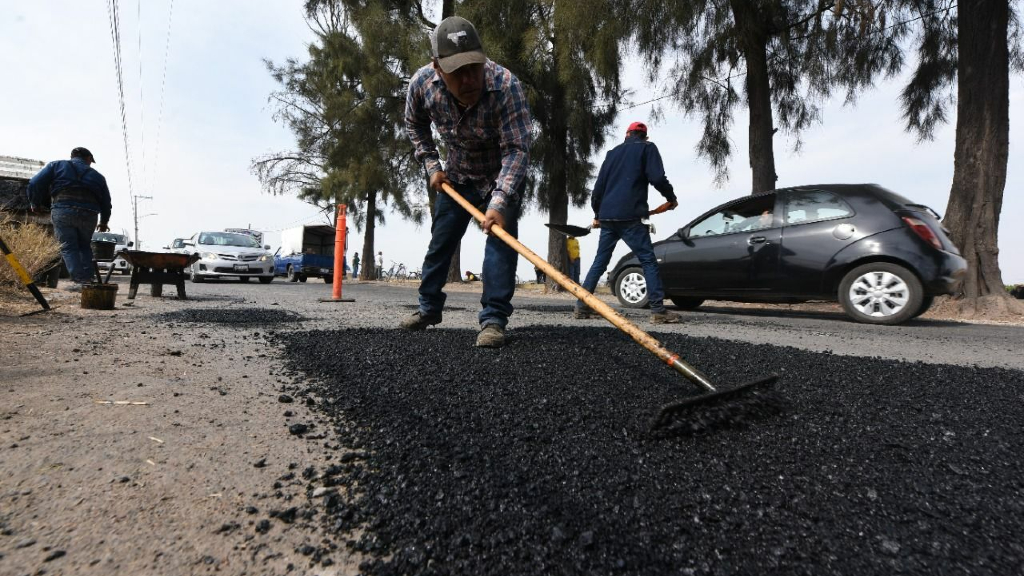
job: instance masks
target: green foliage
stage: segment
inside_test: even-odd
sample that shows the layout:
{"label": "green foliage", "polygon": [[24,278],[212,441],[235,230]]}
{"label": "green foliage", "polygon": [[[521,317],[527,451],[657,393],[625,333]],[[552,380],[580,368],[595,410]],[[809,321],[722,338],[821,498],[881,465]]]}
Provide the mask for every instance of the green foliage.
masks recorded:
{"label": "green foliage", "polygon": [[[838,92],[845,93],[846,102],[853,102],[860,91],[871,87],[875,78],[894,76],[904,63],[900,42],[911,28],[904,20],[909,10],[889,0],[823,1],[819,0],[632,0],[629,35],[643,58],[650,63],[649,76],[654,81],[666,70],[675,81],[674,100],[684,112],[703,121],[703,134],[697,145],[697,154],[709,161],[720,182],[728,178],[726,164],[732,152],[728,135],[737,105],[745,102],[749,108],[759,104],[748,100],[752,86],[764,85],[769,92],[773,125],[793,136],[799,149],[801,132],[820,119],[819,103]],[[772,157],[770,134],[766,135],[766,150],[751,149],[751,154]],[[751,61],[765,66],[750,67]]]}
{"label": "green foliage", "polygon": [[406,12],[384,8],[381,2],[354,2],[334,0],[311,0],[306,2],[307,20],[317,39],[309,47],[309,60],[302,62],[290,60],[280,67],[268,62],[266,67],[283,88],[270,97],[277,106],[275,118],[288,126],[296,136],[296,151],[274,154],[255,160],[252,168],[271,193],[296,193],[300,198],[319,205],[346,203],[358,228],[365,224],[365,214],[373,214],[378,222],[384,223],[384,211],[375,205],[379,200],[404,216],[420,222],[424,214],[421,196],[423,173],[412,154],[412,147],[404,131],[405,88],[409,75],[409,61],[421,48],[422,24],[410,15],[418,3],[405,3]]}
{"label": "green foliage", "polygon": [[[907,130],[917,135],[921,141],[933,138],[936,127],[949,121],[951,108],[956,101],[958,55],[958,39],[957,4],[948,0],[901,0],[905,4],[914,8],[919,28],[919,34],[915,40],[917,56],[917,62],[907,86],[903,89],[900,99]],[[1015,1],[1006,0],[1011,8],[1008,35],[1010,70],[1018,72],[1024,71],[1024,48],[1021,41],[1022,32],[1020,21],[1013,9]]]}
{"label": "green foliage", "polygon": [[459,4],[459,14],[474,22],[483,38],[488,57],[512,71],[523,83],[535,123],[535,136],[531,151],[530,191],[542,210],[565,211],[566,198],[576,206],[583,206],[589,197],[588,183],[595,168],[590,159],[604,145],[607,128],[614,122],[622,92],[620,79],[622,30],[620,24],[622,3],[609,0],[578,0],[574,2],[556,2],[552,0],[509,0],[498,4],[485,0],[467,0]]}

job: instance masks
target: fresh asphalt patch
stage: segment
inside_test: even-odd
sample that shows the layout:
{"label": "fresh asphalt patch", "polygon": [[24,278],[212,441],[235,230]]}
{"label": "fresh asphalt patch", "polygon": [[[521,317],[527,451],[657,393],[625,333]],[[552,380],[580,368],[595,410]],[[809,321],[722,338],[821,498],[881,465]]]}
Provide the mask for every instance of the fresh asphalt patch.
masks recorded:
{"label": "fresh asphalt patch", "polygon": [[286,310],[256,307],[236,308],[185,309],[156,315],[155,318],[163,322],[202,323],[243,326],[249,327],[301,321],[305,319],[299,314]]}
{"label": "fresh asphalt patch", "polygon": [[653,437],[645,428],[658,406],[700,392],[618,331],[604,328],[511,328],[508,347],[496,350],[473,348],[475,331],[442,329],[413,333],[396,330],[362,329],[277,333],[287,355],[296,394],[315,396],[349,455],[323,474],[333,484],[347,487],[347,497],[323,499],[320,518],[352,548],[370,557],[360,567],[367,574],[840,574],[1007,574],[1024,572],[1024,460],[1019,455],[1024,439],[1024,372],[849,357],[675,334],[655,335],[723,387],[776,372],[788,408],[781,414],[697,436]]}

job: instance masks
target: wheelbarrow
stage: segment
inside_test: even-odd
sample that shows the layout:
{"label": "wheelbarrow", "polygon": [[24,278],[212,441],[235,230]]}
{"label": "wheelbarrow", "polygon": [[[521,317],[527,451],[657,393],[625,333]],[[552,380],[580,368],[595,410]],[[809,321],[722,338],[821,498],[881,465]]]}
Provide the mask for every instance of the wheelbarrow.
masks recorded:
{"label": "wheelbarrow", "polygon": [[128,300],[134,300],[140,284],[151,284],[150,295],[154,297],[162,296],[163,284],[172,284],[176,286],[178,299],[186,299],[185,284],[186,276],[184,270],[200,258],[198,254],[186,254],[124,250],[119,253],[132,267]]}

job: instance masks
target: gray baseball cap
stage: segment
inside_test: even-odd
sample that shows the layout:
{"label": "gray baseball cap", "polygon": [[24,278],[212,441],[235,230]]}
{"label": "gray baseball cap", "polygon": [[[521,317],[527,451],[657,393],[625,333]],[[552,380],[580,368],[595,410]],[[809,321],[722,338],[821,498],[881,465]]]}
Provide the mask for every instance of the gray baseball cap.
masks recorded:
{"label": "gray baseball cap", "polygon": [[486,62],[486,58],[479,35],[471,22],[456,15],[445,19],[436,27],[431,37],[432,51],[441,69],[446,73],[451,73],[459,68],[468,64],[481,64]]}

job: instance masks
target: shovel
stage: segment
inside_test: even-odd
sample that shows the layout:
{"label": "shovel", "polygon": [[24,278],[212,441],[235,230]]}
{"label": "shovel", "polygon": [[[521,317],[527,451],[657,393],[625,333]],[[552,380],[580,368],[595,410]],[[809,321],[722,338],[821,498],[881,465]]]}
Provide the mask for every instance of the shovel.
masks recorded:
{"label": "shovel", "polygon": [[[650,426],[652,430],[669,427],[680,418],[689,418],[699,423],[720,421],[724,419],[737,419],[734,415],[738,407],[729,405],[735,402],[757,405],[760,400],[757,396],[757,389],[770,386],[779,378],[773,375],[726,389],[719,390],[698,370],[681,359],[680,355],[664,348],[661,343],[624,317],[618,314],[609,306],[558,270],[517,240],[500,226],[492,225],[490,232],[503,241],[565,289],[575,296],[662,361],[708,393],[690,397],[662,407]],[[485,219],[484,214],[447,184],[443,182],[442,189],[482,225]],[[667,202],[651,213],[664,212],[671,205]]]}
{"label": "shovel", "polygon": [[[588,235],[593,229],[593,225],[584,227],[567,224],[548,223],[544,224],[551,229],[569,236],[580,237]],[[671,208],[672,202],[666,202],[648,213],[648,217],[665,212]]]}

